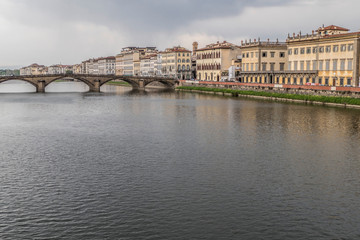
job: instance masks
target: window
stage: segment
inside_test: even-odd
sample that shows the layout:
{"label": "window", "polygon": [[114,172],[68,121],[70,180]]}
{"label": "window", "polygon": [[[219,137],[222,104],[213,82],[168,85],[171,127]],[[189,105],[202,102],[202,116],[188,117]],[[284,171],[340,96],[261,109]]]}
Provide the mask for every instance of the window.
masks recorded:
{"label": "window", "polygon": [[340,78],[340,86],[343,86],[344,84],[344,78]]}
{"label": "window", "polygon": [[348,51],[353,51],[353,44],[349,44],[348,47]]}
{"label": "window", "polygon": [[249,71],[249,63],[246,63],[246,71]]}
{"label": "window", "polygon": [[320,47],[319,48],[319,53],[323,53],[324,51],[324,47],[322,46]]}
{"label": "window", "polygon": [[274,71],[275,69],[275,63],[270,63],[270,71]]}
{"label": "window", "polygon": [[259,56],[259,52],[255,52],[255,57],[258,58]]}
{"label": "window", "polygon": [[295,48],[294,51],[294,55],[297,55],[298,53],[298,48]]}
{"label": "window", "polygon": [[178,63],[181,63],[181,59],[178,59]]}
{"label": "window", "polygon": [[308,47],[306,50],[306,54],[311,54],[311,47]]}
{"label": "window", "polygon": [[327,52],[325,53],[330,53],[331,51],[331,46],[326,46],[325,51]]}
{"label": "window", "polygon": [[290,60],[288,63],[288,70],[289,70],[293,69],[291,68],[292,62]]}
{"label": "window", "polygon": [[258,63],[255,63],[255,71],[258,71]]}
{"label": "window", "polygon": [[293,78],[293,84],[297,84],[297,78],[295,78],[297,77]]}
{"label": "window", "polygon": [[288,49],[288,55],[292,55],[292,49]]}
{"label": "window", "polygon": [[325,78],[325,85],[329,85],[329,78]]}
{"label": "window", "polygon": [[333,48],[333,52],[338,52],[339,48],[339,46],[338,45],[334,45]]}
{"label": "window", "polygon": [[348,59],[348,65],[347,69],[348,71],[352,71],[353,69],[353,59]]}
{"label": "window", "polygon": [[254,71],[253,66],[254,68],[254,63],[251,63],[251,71]]}
{"label": "window", "polygon": [[347,78],[347,85],[350,86],[351,86],[351,78]]}
{"label": "window", "polygon": [[262,63],[262,71],[266,71],[266,69],[267,63]]}
{"label": "window", "polygon": [[285,63],[280,63],[280,71],[284,71],[284,67]]}
{"label": "window", "polygon": [[317,53],[318,52],[318,48],[317,47],[313,47],[313,53]]}
{"label": "window", "polygon": [[346,46],[344,43],[342,46],[341,44],[340,50],[341,52],[345,52],[346,50]]}
{"label": "window", "polygon": [[337,64],[338,62],[335,58],[333,61],[333,70],[337,70]]}
{"label": "window", "polygon": [[285,52],[280,52],[279,54],[280,58],[284,58],[285,56]]}
{"label": "window", "polygon": [[345,59],[341,59],[340,62],[340,70],[343,71],[345,70]]}
{"label": "window", "polygon": [[262,52],[262,57],[267,57],[267,52]]}
{"label": "window", "polygon": [[254,53],[252,51],[251,53],[251,58],[255,57],[254,56]]}
{"label": "window", "polygon": [[183,58],[182,63],[185,63],[185,59],[184,60]]}
{"label": "window", "polygon": [[330,70],[330,60],[326,60],[325,63],[326,67],[325,70],[328,71]]}
{"label": "window", "polygon": [[313,70],[317,70],[317,60],[314,60],[312,61],[313,67],[312,71]]}
{"label": "window", "polygon": [[305,54],[305,48],[301,48],[300,50],[300,54]]}
{"label": "window", "polygon": [[320,60],[319,63],[319,70],[322,71],[323,69],[323,60]]}
{"label": "window", "polygon": [[276,57],[275,56],[275,52],[270,52],[271,59],[272,58]]}
{"label": "window", "polygon": [[249,58],[249,53],[246,53],[246,58]]}
{"label": "window", "polygon": [[294,61],[294,70],[297,71],[298,69],[298,61]]}
{"label": "window", "polygon": [[311,61],[306,61],[306,70],[308,70],[308,71],[312,69],[310,67]]}
{"label": "window", "polygon": [[300,70],[303,71],[304,69],[304,61],[300,61]]}

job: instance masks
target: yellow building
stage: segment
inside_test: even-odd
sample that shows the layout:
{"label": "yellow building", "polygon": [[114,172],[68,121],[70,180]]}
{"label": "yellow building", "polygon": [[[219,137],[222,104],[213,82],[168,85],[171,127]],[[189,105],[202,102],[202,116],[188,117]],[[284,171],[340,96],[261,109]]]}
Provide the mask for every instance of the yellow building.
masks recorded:
{"label": "yellow building", "polygon": [[242,61],[242,70],[240,80],[240,82],[270,83],[276,83],[278,79],[279,83],[281,79],[273,77],[275,73],[281,73],[287,70],[286,68],[287,58],[287,48],[286,43],[281,42],[277,41],[275,42],[255,40],[253,41],[241,41]]}
{"label": "yellow building", "polygon": [[322,27],[310,34],[304,35],[299,34],[287,37],[288,53],[288,69],[294,72],[300,71],[303,72],[316,71],[316,77],[312,79],[303,79],[300,77],[292,76],[288,83],[295,84],[315,84],[335,86],[359,86],[359,44],[360,32],[349,32],[348,29],[332,25],[327,27]]}
{"label": "yellow building", "polygon": [[161,54],[161,71],[163,76],[176,77],[174,78],[181,79],[185,79],[187,80],[191,78],[191,51],[190,51],[183,47],[177,46],[178,47],[168,48],[163,52],[159,53]]}
{"label": "yellow building", "polygon": [[214,81],[227,80],[229,73],[229,69],[232,65],[232,61],[239,58],[241,54],[240,47],[225,41],[221,43],[219,42],[213,44],[209,44],[204,48],[200,49],[196,49],[196,60],[197,80]]}

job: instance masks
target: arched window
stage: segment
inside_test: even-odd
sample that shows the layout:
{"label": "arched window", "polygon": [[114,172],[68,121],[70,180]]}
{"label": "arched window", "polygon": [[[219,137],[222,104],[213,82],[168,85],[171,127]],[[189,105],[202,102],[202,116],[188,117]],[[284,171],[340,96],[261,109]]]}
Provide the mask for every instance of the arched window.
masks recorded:
{"label": "arched window", "polygon": [[182,59],[182,63],[185,63],[185,59]]}
{"label": "arched window", "polygon": [[191,61],[188,59],[185,61],[188,63]]}
{"label": "arched window", "polygon": [[184,64],[182,67],[182,70],[185,70],[186,69]]}
{"label": "arched window", "polygon": [[181,63],[181,59],[178,59],[178,63]]}
{"label": "arched window", "polygon": [[180,72],[181,69],[181,65],[178,65],[178,69]]}
{"label": "arched window", "polygon": [[190,66],[188,64],[187,66],[187,70],[190,70]]}

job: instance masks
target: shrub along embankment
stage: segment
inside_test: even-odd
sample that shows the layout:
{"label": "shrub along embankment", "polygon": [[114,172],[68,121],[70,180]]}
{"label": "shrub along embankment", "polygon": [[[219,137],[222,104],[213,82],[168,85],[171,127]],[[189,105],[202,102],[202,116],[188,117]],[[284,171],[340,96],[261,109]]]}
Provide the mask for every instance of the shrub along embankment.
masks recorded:
{"label": "shrub along embankment", "polygon": [[262,98],[267,98],[275,100],[279,100],[283,99],[294,100],[294,102],[298,102],[302,101],[308,103],[330,103],[336,105],[340,104],[345,106],[350,105],[360,106],[360,99],[356,98],[345,97],[325,96],[310,95],[290,94],[282,93],[278,93],[259,91],[252,91],[231,89],[213,88],[201,87],[181,86],[176,88],[179,90],[182,90],[199,92],[203,92],[222,93],[225,95],[230,95],[235,97],[238,96],[252,96]]}

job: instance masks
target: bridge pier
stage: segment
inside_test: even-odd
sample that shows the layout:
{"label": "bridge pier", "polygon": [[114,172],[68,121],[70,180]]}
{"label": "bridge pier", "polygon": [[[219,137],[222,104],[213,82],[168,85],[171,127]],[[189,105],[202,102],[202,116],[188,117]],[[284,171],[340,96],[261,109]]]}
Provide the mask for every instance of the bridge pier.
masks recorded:
{"label": "bridge pier", "polygon": [[139,80],[138,82],[139,86],[136,88],[140,90],[145,90],[145,81],[144,80]]}
{"label": "bridge pier", "polygon": [[45,81],[43,80],[39,80],[37,86],[37,92],[40,93],[45,93]]}
{"label": "bridge pier", "polygon": [[90,87],[90,92],[100,92],[100,80],[95,80],[94,82],[94,86],[92,87]]}

